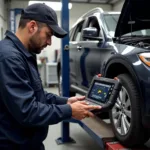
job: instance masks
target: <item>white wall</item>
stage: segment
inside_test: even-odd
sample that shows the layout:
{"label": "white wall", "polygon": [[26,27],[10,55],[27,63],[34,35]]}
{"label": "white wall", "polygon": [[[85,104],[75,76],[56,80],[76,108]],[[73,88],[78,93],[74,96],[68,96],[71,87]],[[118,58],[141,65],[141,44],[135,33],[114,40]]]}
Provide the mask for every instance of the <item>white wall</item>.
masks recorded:
{"label": "white wall", "polygon": [[4,34],[7,28],[7,12],[6,14],[7,10],[6,5],[5,6],[4,0],[0,0],[0,41],[3,37],[4,39]]}
{"label": "white wall", "polygon": [[121,11],[123,5],[125,0],[120,0],[120,1],[113,5],[113,11]]}
{"label": "white wall", "polygon": [[[113,8],[109,5],[105,5],[89,4],[85,4],[87,3],[83,4],[73,3],[73,6],[71,10],[70,11],[70,27],[72,26],[79,17],[91,9],[96,7],[100,7],[104,9],[105,11],[109,11]],[[54,59],[54,50],[56,49],[60,49],[61,47],[61,40],[54,37],[52,39],[52,45],[47,47],[47,48],[44,49],[40,55],[38,55],[38,57],[43,56],[47,56],[49,61],[53,61]],[[25,8],[28,4],[29,3],[25,1],[21,1],[21,2],[13,0],[11,3],[11,8]],[[61,18],[61,14],[60,12],[56,12],[58,17],[59,24],[60,26]],[[16,21],[18,24],[18,19],[21,17],[17,16]]]}
{"label": "white wall", "polygon": [[28,6],[28,1],[24,1],[20,0],[22,1],[16,0],[11,0],[11,6],[9,6],[13,9],[14,8],[24,8]]}

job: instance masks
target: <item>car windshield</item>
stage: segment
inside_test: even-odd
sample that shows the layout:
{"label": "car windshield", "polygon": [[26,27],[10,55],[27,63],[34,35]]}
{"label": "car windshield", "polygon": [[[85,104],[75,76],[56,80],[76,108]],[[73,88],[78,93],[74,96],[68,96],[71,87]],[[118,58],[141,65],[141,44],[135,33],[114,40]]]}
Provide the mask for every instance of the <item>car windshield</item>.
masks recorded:
{"label": "car windshield", "polygon": [[145,29],[143,30],[137,31],[123,35],[126,36],[150,36],[150,29]]}
{"label": "car windshield", "polygon": [[[115,32],[117,25],[117,23],[119,19],[120,14],[104,14],[104,18],[106,26],[111,36],[114,37]],[[134,31],[134,32],[123,35],[124,36],[150,36],[150,29],[142,29],[144,30]]]}
{"label": "car windshield", "polygon": [[104,18],[106,26],[111,36],[114,37],[115,32],[117,24],[117,23],[119,19],[120,14],[104,14]]}

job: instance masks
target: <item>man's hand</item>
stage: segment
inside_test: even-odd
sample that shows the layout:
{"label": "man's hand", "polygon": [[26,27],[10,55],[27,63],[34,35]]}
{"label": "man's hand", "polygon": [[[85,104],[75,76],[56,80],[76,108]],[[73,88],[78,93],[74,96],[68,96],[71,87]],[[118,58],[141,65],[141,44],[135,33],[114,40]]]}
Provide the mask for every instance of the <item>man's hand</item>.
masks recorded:
{"label": "man's hand", "polygon": [[72,104],[78,101],[81,101],[85,99],[85,96],[81,96],[79,97],[70,97],[68,100],[67,104]]}
{"label": "man's hand", "polygon": [[94,115],[91,111],[90,113],[90,110],[100,109],[102,107],[93,105],[89,105],[84,101],[78,101],[76,102],[75,102],[71,104],[70,105],[72,109],[72,117],[76,119],[81,120],[87,117],[94,117]]}

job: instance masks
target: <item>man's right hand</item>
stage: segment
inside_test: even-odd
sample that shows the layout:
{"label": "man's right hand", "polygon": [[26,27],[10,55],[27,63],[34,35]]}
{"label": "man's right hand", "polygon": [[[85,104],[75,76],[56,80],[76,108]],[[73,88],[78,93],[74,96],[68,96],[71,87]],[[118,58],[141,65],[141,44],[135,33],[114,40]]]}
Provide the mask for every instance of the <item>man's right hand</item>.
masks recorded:
{"label": "man's right hand", "polygon": [[72,104],[70,104],[70,105],[72,109],[72,117],[78,120],[81,120],[87,117],[94,117],[94,115],[91,111],[90,113],[90,110],[101,109],[101,107],[100,106],[90,105],[86,103],[88,102],[82,101],[78,101]]}

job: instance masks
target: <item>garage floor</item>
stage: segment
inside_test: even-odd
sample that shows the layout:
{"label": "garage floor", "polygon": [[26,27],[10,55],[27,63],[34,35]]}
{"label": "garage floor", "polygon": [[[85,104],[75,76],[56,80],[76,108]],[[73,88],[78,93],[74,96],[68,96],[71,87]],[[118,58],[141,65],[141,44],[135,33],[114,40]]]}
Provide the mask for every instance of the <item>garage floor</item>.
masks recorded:
{"label": "garage floor", "polygon": [[93,140],[79,125],[75,124],[71,124],[70,127],[70,131],[71,129],[70,133],[71,137],[77,142],[75,144],[71,144],[57,145],[55,141],[58,137],[60,137],[61,132],[60,129],[61,127],[59,123],[58,125],[50,126],[49,131],[48,137],[47,138],[44,143],[45,143],[46,150],[53,150],[51,149],[56,150],[92,150],[90,149],[96,150],[100,150],[99,145],[94,141]]}
{"label": "garage floor", "polygon": [[[46,150],[52,150],[50,149],[57,150],[92,150],[90,149],[97,150],[101,150],[97,142],[96,142],[91,138],[89,134],[84,131],[78,124],[70,124],[70,135],[76,142],[75,144],[71,144],[59,145],[56,144],[55,140],[60,137],[61,133],[61,125],[60,123],[56,125],[49,126],[49,131],[47,139],[44,142]],[[53,93],[58,94],[58,90],[57,87],[54,87],[45,89],[46,90]],[[147,144],[149,147],[150,149],[150,140]]]}

